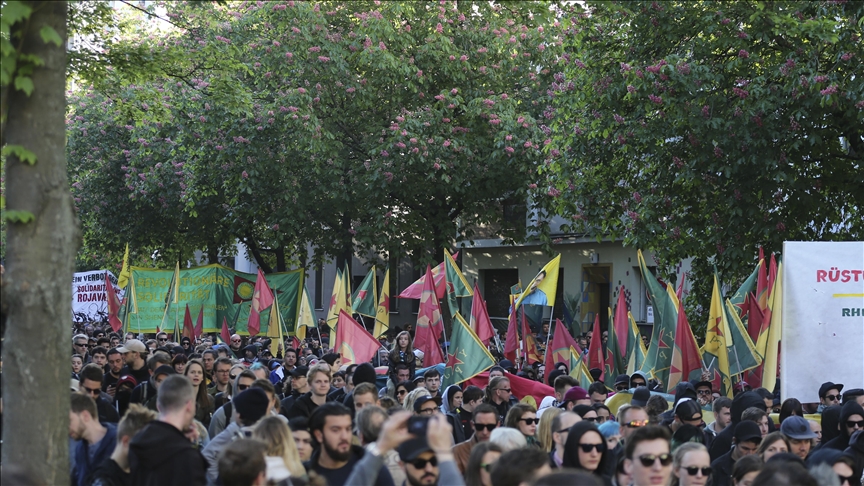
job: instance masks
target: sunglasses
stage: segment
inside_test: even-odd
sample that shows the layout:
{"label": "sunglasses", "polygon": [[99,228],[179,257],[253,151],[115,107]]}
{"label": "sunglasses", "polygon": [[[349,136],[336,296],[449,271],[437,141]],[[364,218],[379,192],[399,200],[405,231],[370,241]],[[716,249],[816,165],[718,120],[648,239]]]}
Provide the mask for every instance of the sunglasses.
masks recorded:
{"label": "sunglasses", "polygon": [[87,392],[88,394],[93,395],[97,395],[101,393],[101,388],[91,389],[82,385],[81,389]]}
{"label": "sunglasses", "polygon": [[166,338],[159,338],[158,341],[162,342],[166,342],[169,340]]}
{"label": "sunglasses", "polygon": [[864,420],[859,421],[855,421],[847,420],[845,425],[849,428],[854,428],[856,427],[860,429],[864,429]]}
{"label": "sunglasses", "polygon": [[407,391],[403,389],[404,390],[401,390],[397,391],[397,395],[403,395],[407,393]]}
{"label": "sunglasses", "polygon": [[639,428],[648,425],[649,421],[648,420],[644,420],[642,421],[633,421],[620,424],[621,426],[631,428]]}
{"label": "sunglasses", "polygon": [[490,463],[482,464],[479,466],[488,472],[491,472],[491,470],[497,463],[497,461]]}
{"label": "sunglasses", "polygon": [[504,391],[508,393],[511,393],[511,388],[498,388],[500,389],[496,389],[496,391]]}
{"label": "sunglasses", "polygon": [[427,460],[421,459],[417,459],[411,462],[412,466],[417,469],[425,469],[426,465],[430,464],[435,468],[438,464],[438,459],[434,456]]}
{"label": "sunglasses", "polygon": [[485,431],[490,431],[490,432],[496,428],[497,428],[497,423],[495,424],[474,424],[474,429],[478,431],[487,430]]}
{"label": "sunglasses", "polygon": [[238,384],[237,387],[239,391],[243,391],[249,388],[250,386],[251,385]]}
{"label": "sunglasses", "polygon": [[698,395],[704,395],[708,396],[712,395],[712,391],[710,390],[701,390],[697,391]]}
{"label": "sunglasses", "polygon": [[81,347],[85,347],[88,345],[85,343],[74,343],[74,346]]}
{"label": "sunglasses", "polygon": [[673,459],[671,454],[667,453],[664,453],[659,455],[649,454],[642,455],[637,458],[645,468],[651,467],[659,460],[661,466],[666,466],[670,465]]}
{"label": "sunglasses", "polygon": [[839,401],[841,395],[837,394],[838,395],[826,395],[824,398],[830,401]]}
{"label": "sunglasses", "polygon": [[599,444],[579,444],[579,446],[584,453],[589,453],[593,450],[595,450],[599,453],[603,453],[606,449],[606,444],[601,443]]}
{"label": "sunglasses", "polygon": [[232,380],[236,379],[237,375],[230,375],[229,373],[229,378]]}
{"label": "sunglasses", "polygon": [[852,484],[852,480],[854,475],[846,476],[842,476],[844,475],[837,474],[841,486],[846,485],[850,485]]}
{"label": "sunglasses", "polygon": [[526,423],[526,425],[537,424],[539,424],[540,419],[538,418],[522,418],[518,420]]}
{"label": "sunglasses", "polygon": [[597,422],[598,418],[596,417],[583,417],[582,420],[594,423]]}
{"label": "sunglasses", "polygon": [[642,386],[643,386],[644,388],[645,384],[644,382],[635,382],[633,383],[632,384],[632,388],[634,388]]}
{"label": "sunglasses", "polygon": [[700,467],[693,466],[691,467],[681,467],[686,471],[688,475],[692,476],[696,476],[701,471],[702,476],[709,477],[713,470],[709,467]]}
{"label": "sunglasses", "polygon": [[615,387],[616,391],[625,391],[629,389],[629,386],[627,385],[619,385]]}

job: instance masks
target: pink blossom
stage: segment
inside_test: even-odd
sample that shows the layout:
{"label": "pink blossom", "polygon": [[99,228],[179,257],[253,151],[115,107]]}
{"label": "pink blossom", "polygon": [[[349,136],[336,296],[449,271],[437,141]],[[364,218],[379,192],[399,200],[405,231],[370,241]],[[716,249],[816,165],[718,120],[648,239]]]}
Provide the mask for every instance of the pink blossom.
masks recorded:
{"label": "pink blossom", "polygon": [[443,146],[445,147],[449,147],[451,144],[450,140],[448,139],[443,142]]}
{"label": "pink blossom", "polygon": [[463,55],[460,56],[460,61],[464,62],[468,60],[468,56],[463,54]]}
{"label": "pink blossom", "polygon": [[387,50],[386,46],[383,41],[381,42],[379,42],[379,49],[383,50]]}
{"label": "pink blossom", "polygon": [[504,93],[500,95],[501,99],[506,100],[509,98],[507,94],[505,93]]}
{"label": "pink blossom", "polygon": [[285,57],[289,59],[293,58],[293,53],[291,52],[286,52],[285,55]]}
{"label": "pink blossom", "polygon": [[458,93],[458,89],[454,88],[450,91],[452,95],[456,95]]}
{"label": "pink blossom", "polygon": [[382,150],[380,154],[381,154],[382,157],[388,157],[389,155],[389,154],[386,150]]}
{"label": "pink blossom", "polygon": [[617,114],[614,114],[613,117],[616,123],[620,124],[624,122],[625,121],[624,118]]}
{"label": "pink blossom", "polygon": [[438,23],[436,26],[436,30],[439,34],[443,33],[443,27],[441,23]]}
{"label": "pink blossom", "polygon": [[854,55],[852,52],[848,52],[841,55],[841,59],[844,61],[846,61],[850,60],[853,56]]}
{"label": "pink blossom", "polygon": [[740,51],[739,49],[738,57],[743,58],[749,58],[749,52],[743,49],[741,49]]}
{"label": "pink blossom", "polygon": [[736,87],[732,89],[733,93],[739,97],[739,98],[744,99],[748,97],[750,93],[746,90],[744,90]]}
{"label": "pink blossom", "polygon": [[547,194],[552,197],[558,197],[560,194],[560,190],[557,190],[559,189],[553,187],[548,190]]}
{"label": "pink blossom", "polygon": [[317,46],[313,46],[313,47],[308,48],[308,52],[312,52],[316,53],[321,51],[321,47]]}
{"label": "pink blossom", "polygon": [[628,85],[627,88],[628,93],[634,93],[636,92],[636,88],[634,86],[630,85]]}
{"label": "pink blossom", "polygon": [[508,153],[513,154],[515,150],[514,148],[510,146],[506,146],[504,150]]}
{"label": "pink blossom", "polygon": [[450,61],[454,61],[456,59],[454,55],[450,55],[449,58]]}
{"label": "pink blossom", "polygon": [[835,85],[830,85],[830,86],[820,91],[820,93],[824,96],[835,94],[838,92],[837,86]]}
{"label": "pink blossom", "polygon": [[[422,70],[418,70],[416,74],[416,75],[418,78],[423,76],[423,72]],[[422,93],[420,93],[421,98],[422,97]]]}
{"label": "pink blossom", "polygon": [[206,118],[203,116],[199,116],[199,121],[203,123],[206,122]]}
{"label": "pink blossom", "polygon": [[325,63],[330,61],[330,58],[325,56],[318,56],[318,60]]}
{"label": "pink blossom", "polygon": [[436,163],[433,164],[433,168],[436,170],[438,170],[442,167],[441,166],[440,164],[436,162]]}
{"label": "pink blossom", "polygon": [[223,150],[223,146],[219,145],[216,145],[215,148],[218,152],[219,151]]}
{"label": "pink blossom", "polygon": [[354,87],[350,87],[345,90],[349,93],[353,93],[355,92],[355,88]]}
{"label": "pink blossom", "polygon": [[409,142],[412,144],[417,144],[418,141],[417,138],[412,137],[412,138],[409,139]]}
{"label": "pink blossom", "polygon": [[663,102],[662,97],[651,94],[648,96],[649,100],[650,100],[656,104],[662,104]]}
{"label": "pink blossom", "polygon": [[297,92],[301,94],[305,94],[307,92],[305,88],[299,87],[298,89],[297,87]]}
{"label": "pink blossom", "polygon": [[828,81],[828,76],[824,75],[817,75],[819,76],[815,76],[813,80],[815,84],[816,83],[823,83]]}

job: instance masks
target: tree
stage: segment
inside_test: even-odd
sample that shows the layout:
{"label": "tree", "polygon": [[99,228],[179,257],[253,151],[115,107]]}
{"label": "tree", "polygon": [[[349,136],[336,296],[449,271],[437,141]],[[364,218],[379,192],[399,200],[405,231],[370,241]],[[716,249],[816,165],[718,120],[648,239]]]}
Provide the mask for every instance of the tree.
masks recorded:
{"label": "tree", "polygon": [[[162,60],[151,78],[131,81],[120,72],[81,95],[108,102],[104,108],[73,106],[70,115],[70,158],[94,158],[91,168],[76,171],[81,214],[87,228],[106,228],[105,219],[91,212],[95,203],[121,207],[134,203],[161,208],[223,244],[236,238],[246,243],[261,263],[273,265],[258,254],[269,249],[292,263],[310,264],[334,257],[342,261],[356,251],[426,261],[454,241],[472,238],[476,225],[505,222],[504,206],[527,201],[529,187],[536,182],[546,104],[546,92],[560,47],[554,15],[558,6],[547,2],[516,2],[499,5],[482,2],[319,2],[290,2],[231,5],[168,4],[168,17],[189,31],[164,33],[158,37],[139,35],[134,40]],[[153,225],[132,219],[105,240],[118,250],[124,238],[140,234]],[[504,225],[506,238],[519,239],[521,229]],[[311,262],[302,261],[308,244],[317,250]],[[114,187],[104,189],[100,178],[112,178]],[[117,137],[116,142],[100,136],[100,128]]]}
{"label": "tree", "polygon": [[546,153],[552,160],[546,171],[549,208],[571,218],[567,231],[624,237],[625,244],[653,251],[664,274],[685,257],[694,257],[694,293],[707,305],[711,267],[715,263],[729,284],[751,272],[758,246],[779,252],[783,240],[846,240],[864,237],[864,178],[861,163],[864,156],[864,80],[861,75],[860,33],[864,15],[864,4],[857,2],[641,2],[588,2],[584,11],[575,5],[564,41],[568,61],[556,75],[554,135]]}
{"label": "tree", "polygon": [[[64,152],[65,136],[66,2],[24,2],[6,1],[3,8],[2,25],[2,80],[3,116],[2,143],[6,161],[5,218],[8,244],[2,290],[8,326],[4,326],[4,392],[2,461],[4,478],[12,465],[39,476],[42,484],[63,484],[69,479],[68,433],[69,385],[68,359],[71,340],[70,327],[71,278],[78,236],[66,172]],[[35,337],[40,345],[32,346]]]}

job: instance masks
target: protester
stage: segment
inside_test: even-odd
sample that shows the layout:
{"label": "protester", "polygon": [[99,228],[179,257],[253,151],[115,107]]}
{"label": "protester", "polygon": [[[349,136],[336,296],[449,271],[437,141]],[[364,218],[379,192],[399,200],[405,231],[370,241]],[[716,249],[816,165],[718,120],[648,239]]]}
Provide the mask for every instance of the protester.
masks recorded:
{"label": "protester", "polygon": [[761,470],[763,466],[763,462],[757,455],[751,455],[740,458],[735,464],[732,471],[732,486],[751,486]]}
{"label": "protester", "polygon": [[855,431],[864,430],[864,408],[854,400],[843,403],[841,411],[839,425],[840,434],[834,438],[827,442],[823,443],[822,448],[834,449],[843,451],[848,447],[851,436]]}
{"label": "protester", "polygon": [[355,413],[361,411],[364,407],[371,406],[375,406],[379,405],[378,395],[378,391],[374,384],[367,383],[361,383],[353,389],[353,400]]}
{"label": "protester", "polygon": [[117,426],[116,434],[116,445],[110,456],[101,463],[93,474],[93,486],[121,486],[128,485],[131,481],[129,459],[129,448],[132,438],[147,425],[157,418],[157,414],[137,404],[132,404]]}
{"label": "protester", "polygon": [[503,452],[501,448],[496,444],[489,442],[484,442],[475,446],[471,451],[465,468],[461,471],[464,475],[465,485],[493,486],[490,471],[496,464]]}
{"label": "protester", "polygon": [[720,397],[712,401],[712,409],[715,420],[705,427],[705,431],[715,437],[727,427],[731,419],[731,415],[730,411],[732,400],[727,397]]}
{"label": "protester", "polygon": [[686,443],[677,448],[674,452],[673,457],[673,473],[671,486],[705,486],[710,478],[712,471],[710,464],[710,457],[707,449],[703,444],[695,443]]}
{"label": "protester", "polygon": [[95,402],[97,409],[99,422],[116,424],[119,420],[119,415],[113,405],[111,397],[102,391],[102,381],[104,377],[104,372],[102,367],[95,363],[90,363],[82,368],[79,374],[80,380],[79,387],[79,391],[91,397]]}
{"label": "protester", "polygon": [[712,481],[714,486],[731,486],[732,482],[733,468],[736,461],[742,457],[749,455],[756,454],[758,447],[762,440],[762,435],[759,427],[755,422],[749,421],[742,421],[735,425],[733,437],[733,443],[734,447],[728,452],[711,463],[712,473]]}
{"label": "protester", "polygon": [[107,353],[107,358],[108,370],[104,375],[102,387],[104,392],[105,392],[113,398],[116,392],[116,386],[121,376],[121,371],[124,364],[123,356],[116,348],[112,348]]}
{"label": "protester", "polygon": [[503,426],[515,429],[522,433],[526,440],[528,446],[540,447],[535,435],[539,419],[536,418],[536,409],[530,405],[522,403],[518,403],[509,410]]}
{"label": "protester", "polygon": [[746,391],[739,394],[734,397],[730,409],[730,425],[717,435],[709,448],[709,452],[713,461],[730,451],[733,444],[732,439],[734,434],[735,426],[742,421],[742,416],[745,410],[751,407],[755,407],[764,411],[766,408],[764,401],[761,396],[752,391]]}
{"label": "protester", "polygon": [[117,439],[116,427],[113,423],[103,424],[99,422],[96,404],[89,395],[74,392],[71,396],[71,404],[69,414],[69,437],[74,441],[74,447],[71,452],[72,458],[72,472],[71,477],[74,485],[83,486],[91,484],[97,467],[104,461],[110,457],[115,448]]}
{"label": "protester", "polygon": [[837,384],[830,382],[821,383],[818,394],[820,402],[816,412],[822,414],[825,408],[835,405],[840,405],[841,393],[844,386],[843,384]]}
{"label": "protester", "polygon": [[563,456],[562,467],[579,469],[603,478],[606,483],[611,482],[604,474],[607,469],[606,461],[610,459],[606,441],[594,423],[582,421],[573,425],[570,429],[565,443]]}
{"label": "protester", "polygon": [[540,417],[540,421],[537,427],[536,435],[539,447],[546,452],[550,453],[554,445],[553,436],[552,423],[557,416],[565,412],[557,407],[549,410]]}
{"label": "protester", "polygon": [[399,405],[404,405],[405,399],[410,392],[414,390],[414,384],[409,381],[404,381],[398,383],[395,388],[395,397]]}
{"label": "protester", "polygon": [[396,367],[401,364],[406,366],[408,371],[408,380],[413,379],[416,371],[416,358],[413,352],[413,341],[411,335],[406,331],[402,331],[397,335],[392,348],[388,356],[388,375],[393,382],[396,383],[406,380],[396,378]]}
{"label": "protester", "polygon": [[574,425],[582,420],[577,414],[570,412],[562,411],[552,419],[551,425],[553,445],[553,449],[549,454],[549,462],[551,467],[556,469],[563,467],[566,442],[569,436],[569,432]]}
{"label": "protester", "polygon": [[430,368],[425,371],[423,376],[425,388],[428,390],[431,395],[441,397],[441,392],[440,388],[441,382],[441,375],[439,371],[435,368]]}
{"label": "protester", "polygon": [[303,417],[300,417],[289,420],[289,426],[291,430],[291,434],[296,446],[300,460],[304,463],[310,459],[314,448],[312,436],[308,424],[308,420]]}
{"label": "protester", "polygon": [[562,401],[559,407],[570,412],[577,405],[591,406],[592,401],[587,391],[579,386],[574,386],[567,390],[563,397]]}
{"label": "protester", "polygon": [[[384,423],[389,417],[387,413],[383,408],[376,406],[368,406],[359,411],[356,416],[357,430],[357,436],[362,447],[368,452],[373,452],[377,451],[377,442],[380,437],[381,431]],[[393,478],[394,484],[400,485],[405,482],[406,476],[397,451],[391,450],[383,454],[384,458],[383,462]]]}
{"label": "protester", "polygon": [[799,416],[790,416],[781,423],[780,432],[787,438],[790,447],[789,451],[793,453],[803,460],[806,460],[812,445],[812,440],[816,438],[816,434],[812,431],[807,420]]}
{"label": "protester", "polygon": [[773,432],[763,438],[757,450],[756,454],[761,458],[763,462],[766,462],[773,456],[780,453],[789,453],[792,448],[786,436],[780,432]]}
{"label": "protester", "polygon": [[480,404],[475,407],[472,418],[472,425],[474,432],[470,439],[453,446],[452,451],[459,470],[464,474],[467,466],[472,449],[481,443],[487,442],[493,432],[499,425],[497,412],[495,408],[488,404]]}
{"label": "protester", "polygon": [[626,446],[624,450],[624,469],[631,477],[633,486],[666,485],[671,475],[671,466],[673,458],[669,449],[670,437],[668,428],[657,426],[641,426],[626,439]]}
{"label": "protester", "polygon": [[218,468],[218,460],[221,453],[231,442],[251,435],[253,426],[267,414],[270,404],[266,393],[261,388],[248,388],[232,398],[233,409],[232,420],[224,430],[210,440],[207,446],[201,451],[209,466],[207,474],[209,482],[215,483],[219,473]]}
{"label": "protester", "polygon": [[548,462],[548,456],[538,448],[531,448],[519,450],[512,450],[501,455],[491,472],[491,481],[494,486],[519,486],[523,484],[530,484],[547,474],[553,472]]}
{"label": "protester", "polygon": [[235,486],[264,486],[267,482],[267,463],[265,458],[266,444],[253,439],[242,438],[226,447],[224,452],[218,457],[218,462],[215,466],[218,471],[218,476],[221,484]]}
{"label": "protester", "polygon": [[503,423],[508,411],[516,401],[511,392],[511,388],[509,379],[503,376],[496,376],[495,378],[491,378],[486,388],[486,394],[484,402],[489,404],[495,407],[499,415],[499,421]]}
{"label": "protester", "polygon": [[504,452],[524,448],[528,445],[524,435],[516,429],[504,427],[494,429],[490,436],[489,441],[497,444]]}
{"label": "protester", "polygon": [[148,351],[147,347],[139,340],[133,339],[124,343],[121,347],[116,349],[124,356],[125,365],[119,374],[133,376],[139,384],[149,380],[149,371],[146,366],[146,358]]}
{"label": "protester", "polygon": [[252,430],[252,438],[260,441],[266,445],[265,458],[267,465],[266,481],[278,482],[290,477],[301,479],[308,477],[301,461],[295,441],[291,435],[291,430],[280,417],[271,416],[263,418],[256,423]]}
{"label": "protester", "polygon": [[299,397],[294,403],[286,416],[290,419],[297,417],[304,417],[309,418],[316,408],[327,402],[327,394],[330,390],[330,367],[325,363],[316,365],[309,369],[307,375],[307,379],[310,385],[310,391]]}
{"label": "protester", "polygon": [[159,412],[158,418],[133,437],[129,447],[129,458],[132,486],[142,486],[166,484],[197,485],[206,484],[207,462],[184,434],[192,427],[195,413],[195,396],[191,382],[184,375],[174,375],[167,378],[161,385],[157,401]]}

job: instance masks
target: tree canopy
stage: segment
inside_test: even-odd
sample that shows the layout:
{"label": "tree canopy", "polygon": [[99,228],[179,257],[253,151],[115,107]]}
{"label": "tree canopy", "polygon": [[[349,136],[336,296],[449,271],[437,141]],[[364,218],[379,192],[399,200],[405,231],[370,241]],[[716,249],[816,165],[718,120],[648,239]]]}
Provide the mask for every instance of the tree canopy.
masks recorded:
{"label": "tree canopy", "polygon": [[[122,36],[119,48],[138,53],[147,66],[107,72],[73,94],[68,115],[70,172],[76,201],[85,230],[85,251],[79,265],[100,265],[106,250],[119,250],[126,241],[148,253],[158,249],[168,261],[202,248],[212,257],[240,239],[266,268],[284,268],[289,264],[310,264],[360,251],[388,257],[411,256],[417,263],[429,260],[448,243],[472,238],[477,225],[498,225],[504,238],[518,238],[525,225],[507,225],[504,208],[515,201],[523,204],[538,177],[551,71],[562,45],[557,33],[559,6],[545,2],[322,2],[287,2],[229,4],[165,3],[171,27],[155,33],[144,21]],[[313,261],[304,261],[308,244],[316,249]]]}
{"label": "tree canopy", "polygon": [[[706,277],[713,263],[732,280],[750,272],[758,246],[780,252],[783,240],[846,240],[864,237],[864,84],[861,39],[864,5],[860,2],[586,2],[585,10],[570,16],[563,38],[566,63],[555,73],[553,138],[546,150],[551,162],[544,169],[552,210],[569,218],[568,231],[623,237],[626,244],[653,251],[662,269],[669,269],[686,257],[695,257],[694,269]],[[698,286],[711,278],[694,278]],[[697,295],[711,295],[709,288]]]}

